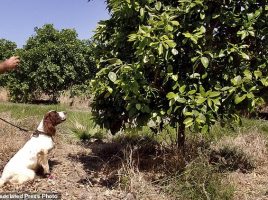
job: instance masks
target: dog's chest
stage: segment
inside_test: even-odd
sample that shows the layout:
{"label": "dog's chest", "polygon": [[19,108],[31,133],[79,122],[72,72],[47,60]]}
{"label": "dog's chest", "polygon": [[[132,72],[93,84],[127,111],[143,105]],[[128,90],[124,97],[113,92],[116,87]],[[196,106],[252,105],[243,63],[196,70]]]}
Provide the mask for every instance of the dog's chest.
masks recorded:
{"label": "dog's chest", "polygon": [[50,150],[54,147],[54,143],[51,137],[44,135],[40,135],[36,137],[32,137],[29,142],[30,144],[29,143],[29,148],[33,147],[35,149],[38,151],[41,150]]}
{"label": "dog's chest", "polygon": [[51,137],[44,135],[40,135],[36,137],[32,137],[24,146],[20,151],[22,151],[19,153],[26,155],[24,156],[34,157],[41,151],[46,150],[50,151],[54,146],[54,143]]}

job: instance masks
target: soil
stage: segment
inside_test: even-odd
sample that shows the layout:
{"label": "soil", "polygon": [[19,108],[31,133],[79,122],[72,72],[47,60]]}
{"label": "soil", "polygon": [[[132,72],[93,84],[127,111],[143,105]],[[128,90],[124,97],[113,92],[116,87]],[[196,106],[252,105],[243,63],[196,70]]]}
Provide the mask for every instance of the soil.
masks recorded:
{"label": "soil", "polygon": [[[62,133],[59,130],[55,139],[55,148],[51,153],[49,161],[51,172],[51,176],[48,178],[41,175],[37,176],[34,181],[21,185],[12,185],[8,184],[0,188],[0,193],[4,192],[29,193],[57,192],[61,194],[63,200],[69,200],[73,199],[77,200],[104,199],[123,199],[130,195],[123,191],[119,191],[112,188],[105,187],[98,181],[91,183],[94,180],[95,172],[90,170],[97,163],[85,163],[86,161],[95,160],[91,158],[91,152],[90,147],[78,143]],[[30,137],[30,133],[20,131],[12,127],[1,121],[0,122],[0,140],[4,145],[0,145],[0,171],[2,172],[4,167],[8,161],[24,144]],[[5,113],[4,117],[10,121],[14,121]],[[32,121],[35,119],[28,119],[25,121]],[[88,159],[79,159],[82,156]],[[1,118],[4,115],[1,112]],[[38,124],[38,122],[34,122],[33,123]]]}
{"label": "soil", "polygon": [[[49,163],[51,174],[49,177],[44,177],[40,172],[33,181],[20,185],[15,185],[7,184],[0,188],[0,194],[9,192],[29,194],[39,193],[57,193],[61,194],[61,199],[66,200],[109,200],[116,200],[120,199],[127,200],[143,199],[150,200],[160,199],[162,200],[171,199],[162,194],[160,190],[145,180],[143,173],[135,171],[134,169],[122,164],[124,159],[122,147],[119,143],[106,141],[80,142],[65,133],[64,125],[58,125],[56,136],[54,137],[55,147],[49,155]],[[31,136],[31,132],[25,132],[21,131],[16,128],[9,125],[0,120],[0,141],[3,143],[0,146],[0,172],[2,172],[4,167],[9,160],[25,143]],[[14,124],[35,128],[39,122],[35,117],[29,117],[25,119],[12,119],[9,113],[0,113],[0,117]],[[125,169],[129,179],[129,185],[119,186],[120,173]]]}

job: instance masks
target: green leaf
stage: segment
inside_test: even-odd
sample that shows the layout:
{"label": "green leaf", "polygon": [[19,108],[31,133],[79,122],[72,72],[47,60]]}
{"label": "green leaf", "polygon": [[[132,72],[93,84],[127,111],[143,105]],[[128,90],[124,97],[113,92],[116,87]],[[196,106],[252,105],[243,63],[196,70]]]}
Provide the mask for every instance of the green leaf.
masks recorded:
{"label": "green leaf", "polygon": [[256,96],[251,92],[250,92],[245,96],[249,99],[252,99]]}
{"label": "green leaf", "polygon": [[141,109],[141,104],[136,104],[136,109],[139,110]]}
{"label": "green leaf", "polygon": [[129,37],[128,41],[131,41],[129,42],[134,41],[137,39],[137,34],[131,34],[127,37]]}
{"label": "green leaf", "polygon": [[186,128],[192,125],[193,123],[193,118],[187,117],[189,118],[187,118],[182,122],[185,124],[185,128]]}
{"label": "green leaf", "polygon": [[111,64],[118,64],[118,65],[122,64],[122,61],[120,59],[116,58],[113,58],[105,60]]}
{"label": "green leaf", "polygon": [[258,70],[256,70],[255,72],[254,70],[254,75],[256,78],[257,79],[261,77],[262,77],[262,72]]}
{"label": "green leaf", "polygon": [[200,57],[198,56],[194,57],[192,57],[191,60],[191,62],[194,62]]}
{"label": "green leaf", "polygon": [[244,59],[249,60],[250,58],[246,53],[242,52],[241,55]]}
{"label": "green leaf", "polygon": [[187,85],[184,85],[179,88],[179,92],[182,94],[185,92],[186,86]]}
{"label": "green leaf", "polygon": [[204,102],[208,99],[201,97],[198,99],[197,99],[196,103],[199,104],[205,103]]}
{"label": "green leaf", "polygon": [[187,94],[192,95],[196,93],[196,90],[192,90],[187,93]]}
{"label": "green leaf", "polygon": [[117,76],[116,73],[112,72],[109,72],[108,76],[111,81],[114,82],[117,80]]}
{"label": "green leaf", "polygon": [[199,90],[202,97],[206,97],[207,96],[204,88],[201,84],[199,87]]}
{"label": "green leaf", "polygon": [[238,30],[237,35],[241,35],[241,40],[243,40],[248,36],[248,32],[245,30],[241,30],[243,31],[239,31]]}
{"label": "green leaf", "polygon": [[207,68],[209,64],[209,61],[207,57],[201,57],[201,62],[205,68]]}
{"label": "green leaf", "polygon": [[210,98],[216,97],[220,95],[222,93],[220,92],[212,91],[214,92],[209,92],[208,95]]}
{"label": "green leaf", "polygon": [[262,84],[267,87],[268,86],[268,82],[267,78],[262,78],[261,81]]}
{"label": "green leaf", "polygon": [[247,16],[249,21],[251,21],[253,19],[254,15],[254,13],[248,13]]}
{"label": "green leaf", "polygon": [[146,54],[143,59],[144,64],[145,63],[148,63],[150,60]]}
{"label": "green leaf", "polygon": [[171,78],[175,81],[179,80],[178,79],[178,75],[172,75],[172,77]]}
{"label": "green leaf", "polygon": [[220,58],[225,56],[225,54],[223,50],[220,50],[218,57]]}
{"label": "green leaf", "polygon": [[201,78],[203,79],[207,78],[208,74],[207,72],[203,74]]}
{"label": "green leaf", "polygon": [[204,20],[203,19],[205,18],[205,14],[204,13],[200,13],[200,19]]}
{"label": "green leaf", "polygon": [[209,126],[208,125],[204,125],[201,130],[201,133],[204,134],[208,132]]}
{"label": "green leaf", "polygon": [[159,56],[160,55],[164,54],[163,53],[163,47],[162,43],[160,43],[158,49]]}
{"label": "green leaf", "polygon": [[184,112],[184,114],[183,112],[184,116],[193,116],[193,113],[191,112]]}
{"label": "green leaf", "polygon": [[255,32],[253,31],[248,31],[249,34],[254,37],[255,36]]}
{"label": "green leaf", "polygon": [[171,48],[172,48],[176,47],[176,43],[172,40],[165,40],[165,43]]}
{"label": "green leaf", "polygon": [[239,76],[241,75],[237,76],[231,80],[234,85],[237,85],[241,84],[242,80],[241,76]]}
{"label": "green leaf", "polygon": [[108,90],[110,94],[111,92],[112,94],[113,90],[111,87],[107,87],[107,91]]}
{"label": "green leaf", "polygon": [[252,78],[252,74],[247,68],[244,72],[244,74],[246,78],[251,80]]}
{"label": "green leaf", "polygon": [[215,98],[217,99],[213,99],[211,100],[215,103],[213,104],[220,106],[221,104],[220,100],[218,99],[220,98]]}
{"label": "green leaf", "polygon": [[168,32],[172,32],[174,29],[171,25],[167,25],[165,28],[166,31]]}
{"label": "green leaf", "polygon": [[111,94],[110,92],[107,92],[104,96],[105,99],[109,97]]}
{"label": "green leaf", "polygon": [[175,100],[180,103],[186,103],[186,99],[184,98],[176,98]]}
{"label": "green leaf", "polygon": [[172,99],[174,99],[178,97],[178,94],[176,94],[173,92],[169,92],[166,96],[169,100]]}
{"label": "green leaf", "polygon": [[235,104],[239,104],[240,103],[245,99],[247,95],[245,94],[240,97],[239,95],[237,95],[235,97]]}
{"label": "green leaf", "polygon": [[208,105],[211,109],[212,105],[212,101],[213,100],[209,99],[207,101],[208,103]]}
{"label": "green leaf", "polygon": [[178,21],[171,21],[172,25],[177,26],[179,26],[180,25]]}
{"label": "green leaf", "polygon": [[190,75],[191,80],[192,79],[195,78],[199,78],[200,76],[200,74],[198,73],[194,73]]}
{"label": "green leaf", "polygon": [[141,20],[145,19],[144,18],[144,12],[145,14],[144,9],[145,8],[141,8],[140,11]]}
{"label": "green leaf", "polygon": [[158,1],[155,6],[156,10],[160,11],[158,10],[160,10],[162,5],[161,2]]}

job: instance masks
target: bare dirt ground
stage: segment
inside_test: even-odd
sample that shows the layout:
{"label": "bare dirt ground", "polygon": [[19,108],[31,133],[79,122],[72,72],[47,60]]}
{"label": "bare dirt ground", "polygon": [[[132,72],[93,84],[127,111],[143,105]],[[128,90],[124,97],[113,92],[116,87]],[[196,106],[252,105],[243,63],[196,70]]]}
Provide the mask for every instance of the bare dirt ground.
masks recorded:
{"label": "bare dirt ground", "polygon": [[[0,193],[4,192],[29,193],[57,192],[61,194],[63,200],[107,200],[115,200],[119,199],[126,200],[145,199],[158,200],[172,199],[150,182],[159,174],[152,172],[149,181],[148,178],[150,172],[146,172],[146,168],[155,166],[154,163],[163,163],[163,159],[148,159],[148,153],[151,149],[143,149],[147,156],[139,159],[140,165],[138,170],[133,167],[132,163],[126,163],[126,157],[129,157],[129,162],[132,162],[130,155],[123,155],[121,144],[97,141],[85,144],[77,141],[66,134],[64,129],[60,124],[55,138],[56,148],[51,152],[49,162],[51,169],[51,178],[44,177],[41,175],[37,176],[34,181],[21,185],[6,185],[0,189]],[[267,144],[261,141],[268,141],[258,134],[260,133],[254,132],[235,138],[227,139],[228,145],[230,140],[237,145],[241,147],[249,154],[253,157],[257,158],[257,163],[255,169],[246,173],[239,171],[227,172],[228,182],[231,182],[235,187],[234,200],[268,200],[268,159]],[[0,120],[0,174],[8,161],[24,144],[30,137],[31,133],[25,133],[5,123]],[[19,125],[34,130],[39,123],[39,119],[32,117],[20,120],[12,119],[9,113],[0,113],[0,117]],[[74,107],[83,108],[88,106],[88,102],[81,100],[70,100],[63,96],[61,102],[69,105],[72,103]],[[164,167],[176,165],[173,163],[168,163],[172,160],[176,160],[167,155]],[[0,101],[7,101],[7,93],[4,91],[0,91]],[[126,173],[129,180],[125,181],[127,185],[120,186],[118,183],[123,184],[125,176]]]}
{"label": "bare dirt ground", "polygon": [[[119,187],[113,187],[117,181],[115,174],[118,170],[117,166],[122,158],[114,156],[120,153],[120,145],[113,143],[106,144],[97,142],[86,145],[79,143],[65,134],[63,130],[59,127],[55,141],[56,145],[54,150],[51,152],[49,161],[51,169],[52,178],[47,178],[40,175],[33,181],[22,185],[12,185],[8,184],[0,188],[0,192],[32,193],[57,192],[61,194],[63,200],[88,200],[92,199],[97,200],[110,199],[114,200],[119,199],[124,199],[129,200],[136,199],[170,199],[163,195],[156,189],[145,181],[142,175],[137,176],[138,180],[130,186],[128,190],[114,189]],[[24,144],[29,138],[31,133],[23,132],[1,121],[0,122],[0,140],[2,144],[0,147],[0,173],[8,161]],[[21,120],[13,120],[8,113],[0,113],[0,117],[17,124],[27,124],[31,123],[30,127],[34,128],[38,125],[39,121],[33,117]],[[137,189],[137,186],[139,191],[144,193],[142,198],[139,197],[131,191]],[[111,159],[111,155],[113,155],[113,159]]]}

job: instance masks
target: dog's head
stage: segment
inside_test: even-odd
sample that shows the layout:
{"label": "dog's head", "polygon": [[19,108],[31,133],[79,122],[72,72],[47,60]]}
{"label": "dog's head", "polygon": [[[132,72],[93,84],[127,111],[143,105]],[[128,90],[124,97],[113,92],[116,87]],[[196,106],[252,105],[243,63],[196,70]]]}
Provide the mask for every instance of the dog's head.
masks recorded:
{"label": "dog's head", "polygon": [[55,127],[59,124],[66,120],[66,117],[67,113],[63,111],[59,112],[52,110],[45,114],[43,121],[44,125],[44,131],[47,135],[52,136],[54,136],[56,131]]}

